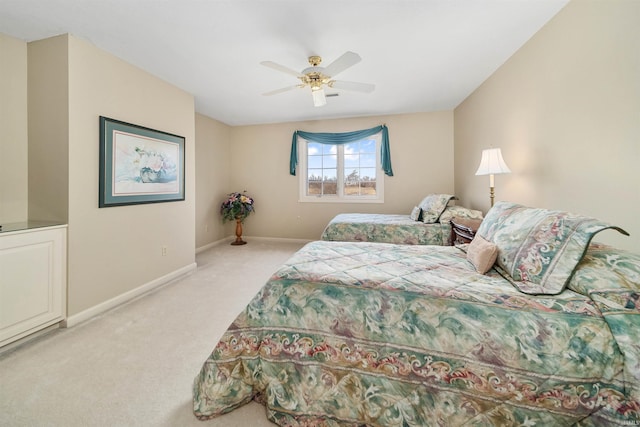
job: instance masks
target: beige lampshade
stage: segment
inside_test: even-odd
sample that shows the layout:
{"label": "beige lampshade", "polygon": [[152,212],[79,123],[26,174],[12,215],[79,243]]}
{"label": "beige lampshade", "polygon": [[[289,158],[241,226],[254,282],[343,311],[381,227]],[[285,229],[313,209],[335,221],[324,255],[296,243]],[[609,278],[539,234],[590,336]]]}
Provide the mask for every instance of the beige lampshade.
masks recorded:
{"label": "beige lampshade", "polygon": [[490,187],[490,199],[491,207],[495,206],[494,205],[495,194],[494,189],[495,182],[494,181],[494,174],[500,174],[511,173],[511,171],[503,160],[500,148],[493,148],[489,149],[483,149],[481,161],[475,175],[489,175]]}
{"label": "beige lampshade", "polygon": [[483,149],[480,165],[474,175],[487,175],[511,173],[511,171],[504,161],[501,152],[500,148]]}

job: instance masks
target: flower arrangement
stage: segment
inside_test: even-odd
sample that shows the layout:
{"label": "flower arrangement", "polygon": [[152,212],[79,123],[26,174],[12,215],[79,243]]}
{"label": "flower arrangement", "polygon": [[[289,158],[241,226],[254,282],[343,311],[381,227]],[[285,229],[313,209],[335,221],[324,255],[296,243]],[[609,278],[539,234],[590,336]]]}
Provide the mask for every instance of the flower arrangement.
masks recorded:
{"label": "flower arrangement", "polygon": [[227,221],[234,221],[239,218],[242,221],[255,210],[253,198],[247,196],[245,190],[244,194],[237,192],[229,193],[227,199],[222,204],[220,210],[223,219],[223,223]]}
{"label": "flower arrangement", "polygon": [[149,183],[158,182],[163,183],[177,180],[177,167],[174,161],[168,156],[160,152],[145,149],[137,146],[135,150],[139,157],[134,161],[134,165],[139,168],[139,180],[144,183]]}

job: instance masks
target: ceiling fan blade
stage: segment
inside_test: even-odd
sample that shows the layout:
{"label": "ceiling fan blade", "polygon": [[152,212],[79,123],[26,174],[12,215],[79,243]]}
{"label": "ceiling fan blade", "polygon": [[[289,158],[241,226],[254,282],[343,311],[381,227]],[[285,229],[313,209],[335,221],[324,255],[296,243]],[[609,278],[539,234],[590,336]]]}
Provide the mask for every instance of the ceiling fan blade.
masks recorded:
{"label": "ceiling fan blade", "polygon": [[323,74],[324,74],[330,77],[333,77],[350,67],[361,61],[361,57],[356,53],[348,51],[334,61],[325,68]]}
{"label": "ceiling fan blade", "polygon": [[296,77],[300,77],[304,76],[301,73],[290,68],[276,63],[271,61],[264,61],[259,64],[271,68],[275,70],[290,74]]}
{"label": "ceiling fan blade", "polygon": [[337,89],[341,89],[360,92],[369,93],[373,92],[375,88],[375,85],[366,83],[353,82],[345,81],[331,81],[327,86]]}
{"label": "ceiling fan blade", "polygon": [[301,85],[293,85],[295,86],[291,86],[282,88],[265,93],[263,93],[263,96],[269,96],[285,92],[301,87]]}

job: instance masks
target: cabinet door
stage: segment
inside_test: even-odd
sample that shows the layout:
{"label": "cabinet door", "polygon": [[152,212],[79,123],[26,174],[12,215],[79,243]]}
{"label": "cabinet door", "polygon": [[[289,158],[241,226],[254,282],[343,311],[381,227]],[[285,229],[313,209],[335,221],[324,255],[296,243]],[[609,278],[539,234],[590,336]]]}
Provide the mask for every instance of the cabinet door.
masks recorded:
{"label": "cabinet door", "polygon": [[64,319],[66,312],[66,228],[57,228],[53,229],[41,229],[0,235],[0,346],[16,340],[45,327],[49,326]]}

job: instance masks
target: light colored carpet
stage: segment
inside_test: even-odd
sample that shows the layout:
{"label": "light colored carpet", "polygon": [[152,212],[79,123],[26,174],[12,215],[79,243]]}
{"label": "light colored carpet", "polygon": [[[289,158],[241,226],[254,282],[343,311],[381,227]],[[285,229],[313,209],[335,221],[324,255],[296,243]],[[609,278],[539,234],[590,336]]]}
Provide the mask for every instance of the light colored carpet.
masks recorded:
{"label": "light colored carpet", "polygon": [[275,270],[304,243],[257,240],[242,246],[219,245],[197,255],[198,269],[189,276],[70,329],[57,329],[13,349],[0,354],[0,426],[182,426],[215,427],[274,426],[266,418],[263,405],[251,403],[231,413],[209,421],[198,421],[192,414],[191,385],[202,364],[228,326]]}

